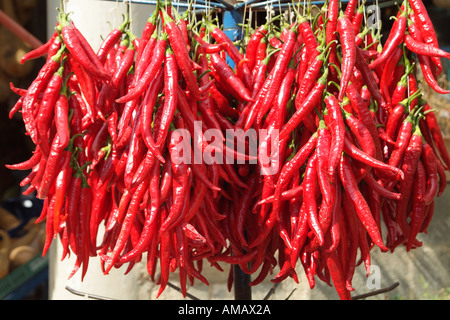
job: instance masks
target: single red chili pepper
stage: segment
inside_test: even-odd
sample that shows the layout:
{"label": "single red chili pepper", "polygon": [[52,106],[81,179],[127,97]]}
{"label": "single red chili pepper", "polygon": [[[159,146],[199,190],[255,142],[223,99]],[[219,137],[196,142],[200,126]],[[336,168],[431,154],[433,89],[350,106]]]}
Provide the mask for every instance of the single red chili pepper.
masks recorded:
{"label": "single red chili pepper", "polygon": [[366,201],[362,195],[359,189],[353,173],[350,161],[345,154],[341,158],[339,169],[339,175],[343,184],[345,191],[349,198],[357,213],[360,220],[363,224],[367,231],[369,235],[376,245],[379,246],[382,251],[388,251],[388,248],[384,245],[383,240],[381,237],[380,231],[377,226],[369,207]]}
{"label": "single red chili pepper", "polygon": [[[413,21],[417,21],[418,26],[422,32],[423,40],[428,44],[433,46],[437,48],[439,47],[438,40],[434,28],[433,24],[422,1],[420,0],[412,0],[408,1],[408,5],[413,9],[414,13],[409,16]],[[438,75],[442,70],[442,65],[440,59],[436,58],[432,58],[433,62],[438,69]]]}
{"label": "single red chili pepper", "polygon": [[146,43],[144,48],[142,48],[138,49],[137,55],[141,50],[140,57],[136,56],[135,69],[135,79],[139,79],[145,71],[152,60],[152,57],[155,52],[155,47],[158,39],[158,35],[155,31],[151,37]]}
{"label": "single red chili pepper", "polygon": [[411,113],[407,118],[403,121],[398,133],[396,143],[388,161],[389,165],[397,167],[401,166],[404,156],[407,147],[411,137],[413,130],[413,121]]}
{"label": "single red chili pepper", "polygon": [[332,139],[328,162],[328,174],[330,175],[331,179],[335,179],[335,173],[338,167],[342,153],[344,148],[345,134],[345,127],[344,120],[342,114],[341,107],[337,99],[334,95],[328,94],[325,99],[327,113],[328,117],[325,117],[325,123],[330,129]]}
{"label": "single red chili pepper", "polygon": [[218,43],[212,44],[206,41],[196,33],[194,31],[193,36],[194,40],[198,43],[197,54],[200,54],[200,52],[206,54],[215,53],[219,53],[223,52],[223,51],[228,44],[226,43]]}
{"label": "single red chili pepper", "polygon": [[126,27],[129,25],[130,21],[127,19],[125,19],[122,24],[110,31],[104,39],[99,48],[96,54],[100,62],[105,63],[106,60],[109,52],[120,39],[124,32]]}
{"label": "single red chili pepper", "polygon": [[[77,39],[78,40],[73,39],[74,42],[78,42],[80,44],[80,48],[85,52],[88,58],[95,66],[97,68],[103,73],[107,74],[106,69],[105,71],[102,63],[87,40],[77,27],[76,28],[72,21],[70,28],[71,27],[70,33],[72,36],[72,32],[73,30],[73,34]],[[60,34],[63,34],[62,30]],[[64,41],[64,37],[63,35],[63,39]]]}
{"label": "single red chili pepper", "polygon": [[342,112],[344,117],[344,120],[346,124],[355,138],[357,139],[360,146],[365,152],[373,157],[377,156],[376,155],[376,150],[375,143],[373,140],[372,135],[369,129],[365,125],[362,120],[361,120],[352,113],[345,110],[345,108],[342,108]]}
{"label": "single red chili pepper", "polygon": [[404,41],[407,49],[419,55],[423,55],[431,57],[439,57],[443,58],[450,59],[450,53],[433,46],[426,43],[422,43],[415,40],[411,35],[407,34],[406,33]]}
{"label": "single red chili pepper", "polygon": [[44,245],[42,251],[42,256],[45,257],[55,235],[54,222],[54,216],[53,212],[56,199],[55,195],[52,195],[50,199],[48,202],[46,218],[45,225],[45,234],[46,232]]}
{"label": "single red chili pepper", "polygon": [[345,265],[343,265],[345,280],[347,289],[353,291],[352,284],[352,279],[355,271],[357,255],[358,251],[359,239],[358,217],[355,210],[351,204],[350,200],[346,194],[343,195],[342,208],[343,208],[342,212],[345,217],[346,226],[346,230],[349,238],[348,245],[348,251],[347,256],[345,259]]}
{"label": "single red chili pepper", "polygon": [[426,173],[424,165],[422,161],[419,161],[418,164],[417,169],[414,175],[414,180],[412,194],[412,208],[410,216],[410,221],[409,223],[411,228],[409,236],[407,240],[406,248],[408,252],[412,247],[415,239],[420,230],[420,229],[425,218],[426,210],[426,206],[423,200],[427,183]]}
{"label": "single red chili pepper", "polygon": [[424,165],[426,173],[426,189],[423,195],[423,200],[426,205],[428,205],[433,201],[436,196],[438,189],[438,183],[437,160],[433,150],[428,143],[424,142],[422,149],[422,161]]}
{"label": "single red chili pepper", "polygon": [[77,215],[81,189],[81,184],[82,180],[81,175],[78,168],[74,168],[74,175],[73,175],[69,186],[68,197],[66,203],[65,211],[67,215],[66,224],[70,246],[70,247],[75,254],[77,254],[79,249],[76,244],[77,230]]}
{"label": "single red chili pepper", "polygon": [[5,167],[12,170],[29,170],[38,165],[42,156],[42,153],[39,147],[37,146],[30,158],[22,162],[15,164],[6,164]]}
{"label": "single red chili pepper", "polygon": [[252,101],[252,98],[247,88],[241,80],[237,76],[233,71],[226,63],[217,53],[210,54],[210,62],[215,71],[214,75],[222,78],[230,87],[232,92],[235,93],[236,97],[245,101]]}
{"label": "single red chili pepper", "polygon": [[246,62],[250,70],[254,70],[253,69],[256,64],[257,58],[256,60],[256,55],[258,48],[259,45],[264,38],[268,33],[268,24],[264,24],[256,29],[251,35],[246,47],[245,54]]}
{"label": "single red chili pepper", "polygon": [[99,226],[101,222],[106,216],[107,212],[109,212],[111,204],[109,193],[108,190],[108,186],[106,183],[91,189],[93,193],[92,196],[92,202],[90,215],[89,230],[89,235],[90,245],[95,251],[97,248],[97,239]]}
{"label": "single red chili pepper", "polygon": [[[167,232],[161,233],[160,240],[160,248],[159,252],[160,256],[159,255],[160,265],[160,287],[156,297],[158,297],[162,294],[167,284],[169,279],[171,251],[171,233]],[[166,206],[162,206],[162,213],[166,213],[168,210]],[[165,214],[160,218],[165,219],[167,214]]]}
{"label": "single red chili pepper", "polygon": [[370,63],[370,68],[375,69],[378,67],[382,66],[393,53],[398,46],[402,43],[404,38],[407,24],[407,20],[406,9],[396,19],[389,34],[389,36],[384,45],[381,54],[377,58],[377,59]]}
{"label": "single red chili pepper", "polygon": [[345,14],[348,18],[348,19],[352,20],[355,13],[356,9],[358,6],[358,1],[356,0],[350,0],[347,5],[345,10]]}
{"label": "single red chili pepper", "polygon": [[159,38],[154,53],[152,56],[152,59],[148,66],[145,70],[141,77],[135,78],[135,82],[125,96],[123,96],[115,100],[118,103],[124,103],[133,100],[135,100],[142,96],[145,91],[159,69],[161,69],[165,56],[166,47],[167,43],[166,36],[164,35]]}
{"label": "single red chili pepper", "polygon": [[21,96],[16,102],[9,112],[8,115],[10,120],[11,119],[12,119],[17,112],[22,108],[24,99],[24,96]]}
{"label": "single red chili pepper", "polygon": [[37,190],[38,197],[42,199],[47,197],[54,182],[54,180],[58,173],[61,164],[60,163],[63,156],[63,149],[64,149],[61,145],[60,141],[60,137],[57,133],[52,141],[52,145],[47,159],[46,164],[39,187]]}
{"label": "single red chili pepper", "polygon": [[362,54],[363,50],[359,48],[356,51],[356,59],[355,63],[357,68],[359,69],[361,73],[365,83],[372,96],[380,107],[386,109],[386,102],[381,92],[373,73],[370,68],[369,65],[364,58]]}
{"label": "single red chili pepper", "polygon": [[[293,189],[288,189],[282,192],[281,197],[281,201],[286,201],[302,196],[303,192],[303,187],[304,186],[300,185],[298,186],[291,188]],[[265,198],[263,198],[256,204],[260,205],[268,203],[271,203],[275,201],[275,199],[274,195],[272,195]]]}
{"label": "single red chili pepper", "polygon": [[419,127],[417,125],[413,132],[403,158],[402,169],[406,177],[400,182],[399,191],[402,195],[402,199],[398,203],[396,207],[396,214],[395,219],[399,226],[404,236],[408,239],[410,231],[410,228],[407,221],[407,216],[408,212],[407,209],[411,193],[412,195],[412,188],[414,180],[414,174],[417,169],[418,163],[422,154],[423,140]]}
{"label": "single red chili pepper", "polygon": [[439,186],[437,194],[438,197],[442,195],[447,185],[446,180],[446,173],[444,167],[440,161],[436,161],[437,168],[437,172],[439,177]]}
{"label": "single red chili pepper", "polygon": [[310,227],[313,231],[315,235],[320,246],[322,246],[324,242],[324,235],[319,222],[318,217],[318,212],[316,198],[316,193],[318,185],[317,182],[317,154],[314,152],[308,161],[306,169],[303,183],[302,183],[304,187],[303,196],[305,208],[308,216],[308,223]]}
{"label": "single red chili pepper", "polygon": [[325,31],[326,45],[330,45],[330,62],[336,64],[337,60],[336,53],[336,45],[335,40],[337,40],[336,29],[337,31],[337,22],[339,15],[339,2],[335,0],[328,1],[327,12],[327,21]]}
{"label": "single red chili pepper", "polygon": [[[408,79],[408,95],[411,96],[415,94],[418,90],[418,86],[416,78],[414,73],[413,72],[409,74]],[[410,110],[413,110],[417,105],[420,99],[416,98],[412,100],[410,106]]]}
{"label": "single red chili pepper", "polygon": [[266,79],[266,70],[267,72],[269,62],[272,56],[276,51],[272,51],[263,57],[260,61],[258,60],[254,68],[253,69],[253,82],[252,99],[255,99],[258,94],[263,87],[264,84]]}
{"label": "single red chili pepper", "polygon": [[[306,99],[313,88],[315,84],[317,79],[321,78],[321,70],[324,64],[326,56],[328,51],[325,49],[311,61],[302,78],[298,80],[299,84],[296,93],[295,104],[296,102],[296,109],[302,108],[301,107],[302,102]],[[328,68],[325,68],[324,72],[328,74]],[[327,44],[331,46],[333,44]]]}
{"label": "single red chili pepper", "polygon": [[144,48],[146,47],[148,42],[154,33],[155,30],[158,22],[159,12],[159,3],[157,3],[155,9],[152,14],[147,20],[142,30],[141,37],[140,35],[139,42],[139,47],[137,51],[136,56],[137,57],[136,61],[140,61],[143,53]]}
{"label": "single red chili pepper", "polygon": [[304,42],[308,52],[308,60],[310,61],[316,57],[319,53],[318,48],[319,50],[319,43],[316,38],[309,22],[304,17],[297,13],[297,19],[296,23],[298,23],[298,25],[299,33],[302,34],[303,42]]}
{"label": "single red chili pepper", "polygon": [[424,109],[425,119],[429,129],[430,129],[434,142],[438,150],[440,156],[442,160],[445,164],[447,168],[450,168],[450,157],[445,145],[443,137],[442,132],[439,127],[435,113],[432,110],[428,103],[425,102],[423,105]]}
{"label": "single red chili pepper", "polygon": [[389,82],[393,74],[394,74],[395,68],[398,63],[403,55],[403,51],[400,47],[396,47],[396,48],[384,65],[381,76],[379,86],[381,93],[390,107],[391,100],[391,96],[389,92]]}
{"label": "single red chili pepper", "polygon": [[264,97],[262,106],[259,107],[258,113],[256,119],[256,123],[260,124],[263,116],[266,114],[269,109],[272,102],[273,102],[282,82],[284,75],[289,68],[294,68],[293,64],[291,63],[295,44],[296,33],[291,29],[289,29],[284,43],[282,48],[268,77],[268,81],[270,81],[269,89],[267,93]]}
{"label": "single red chili pepper", "polygon": [[21,64],[24,64],[26,61],[34,59],[41,57],[45,57],[48,54],[50,46],[51,46],[58,36],[58,35],[57,31],[54,31],[54,32],[48,41],[44,44],[39,47],[25,53],[20,60]]}
{"label": "single red chili pepper", "polygon": [[354,159],[369,165],[373,168],[377,168],[377,169],[389,171],[393,174],[398,178],[403,179],[404,175],[401,169],[387,164],[380,160],[378,160],[369,155],[365,153],[356,146],[348,139],[344,139],[344,151],[350,156]]}
{"label": "single red chili pepper", "polygon": [[425,80],[430,87],[435,91],[438,93],[442,94],[446,94],[450,93],[450,90],[442,89],[444,88],[440,87],[435,78],[435,77],[432,72],[430,58],[427,56],[422,55],[418,55],[417,57]]}
{"label": "single red chili pepper", "polygon": [[[164,82],[165,75],[161,68],[157,73],[155,78],[150,84],[148,89],[142,102],[142,120],[140,128],[142,136],[147,147],[156,158],[160,161],[164,163],[165,161],[153,137],[154,132],[158,132],[159,128],[153,128],[153,133],[152,130],[153,110],[157,101],[158,95],[163,86],[163,84],[170,87],[169,78],[166,78]],[[167,99],[169,100],[169,96]]]}
{"label": "single red chili pepper", "polygon": [[325,252],[326,262],[327,267],[329,271],[335,287],[341,300],[351,300],[350,292],[346,287],[344,273],[343,275],[341,263],[340,265],[339,260],[336,250],[331,252]]}
{"label": "single red chili pepper", "polygon": [[65,92],[65,88],[62,88],[62,92],[61,92],[57,101],[55,105],[55,124],[60,141],[59,142],[62,149],[66,148],[69,144],[70,137],[69,116],[69,106],[68,102],[67,93]]}
{"label": "single red chili pepper", "polygon": [[323,75],[319,78],[314,86],[300,107],[298,107],[296,111],[281,130],[279,136],[280,141],[287,137],[305,118],[307,114],[308,114],[318,105],[322,98],[325,89],[328,73],[326,68]]}
{"label": "single red chili pepper", "polygon": [[176,64],[175,56],[169,48],[166,53],[164,68],[164,90],[165,94],[164,105],[160,125],[157,129],[158,131],[156,141],[156,145],[158,149],[161,149],[164,143],[168,133],[170,123],[171,123],[175,113],[177,107],[178,101],[178,95],[176,91],[178,87],[177,84],[178,75],[177,70],[177,62]]}
{"label": "single red chili pepper", "polygon": [[365,174],[363,178],[365,183],[375,192],[379,195],[387,199],[399,200],[403,197],[402,196],[401,194],[387,189],[376,180],[373,175],[373,172],[367,172],[367,174]]}
{"label": "single red chili pepper", "polygon": [[341,40],[342,52],[341,79],[340,89],[338,97],[338,101],[342,101],[346,91],[347,86],[356,63],[356,55],[355,34],[352,27],[351,22],[346,16],[341,14],[339,18],[338,17],[337,31]]}
{"label": "single red chili pepper", "polygon": [[355,35],[358,35],[360,31],[364,17],[364,6],[359,6],[356,12],[350,21],[352,22],[353,27]]}

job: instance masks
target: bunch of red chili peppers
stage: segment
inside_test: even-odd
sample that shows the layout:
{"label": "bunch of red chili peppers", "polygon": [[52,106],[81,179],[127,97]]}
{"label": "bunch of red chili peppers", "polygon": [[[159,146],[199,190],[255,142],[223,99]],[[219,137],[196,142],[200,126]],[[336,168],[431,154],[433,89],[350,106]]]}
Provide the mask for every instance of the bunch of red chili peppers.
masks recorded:
{"label": "bunch of red chili peppers", "polygon": [[[427,84],[439,93],[448,93],[435,81],[442,70],[441,58],[450,58],[449,54],[439,49],[431,21],[421,0],[404,0],[384,45],[376,31],[364,25],[364,7],[351,0],[344,9],[339,0],[329,0],[316,16],[297,14],[294,22],[275,19],[249,32],[239,44],[233,43],[218,26],[206,18],[194,24],[188,10],[181,15],[168,3],[159,3],[139,37],[130,33],[128,20],[110,32],[96,53],[62,10],[53,36],[45,45],[26,54],[22,61],[47,55],[46,63],[28,89],[11,88],[21,96],[9,115],[21,112],[26,130],[36,148],[30,160],[7,167],[30,172],[20,184],[44,200],[44,208],[38,221],[46,221],[47,238],[44,256],[54,238],[59,238],[64,249],[63,258],[72,253],[77,257],[72,276],[80,267],[84,278],[90,257],[100,256],[104,273],[128,263],[127,272],[138,262],[145,258],[149,275],[160,284],[159,296],[167,285],[171,273],[177,270],[183,295],[195,279],[208,284],[201,271],[204,260],[221,271],[224,264],[239,265],[244,273],[255,275],[250,284],[255,286],[279,268],[272,281],[278,282],[290,277],[298,282],[296,265],[300,262],[312,289],[317,278],[335,287],[341,299],[349,299],[356,266],[362,263],[370,271],[370,251],[375,246],[386,252],[404,244],[407,250],[422,246],[416,235],[426,231],[433,215],[435,197],[441,195],[446,185],[445,171],[450,167],[450,161],[434,112],[422,96],[415,73],[419,66]],[[211,150],[225,159],[226,130],[267,129],[268,134],[258,143],[259,151],[270,154],[273,148],[271,132],[279,132],[276,149],[280,169],[270,173],[258,153],[258,161],[243,153],[232,152],[235,162],[195,162],[190,153],[179,154],[180,144],[187,150]],[[193,137],[199,120],[201,134],[213,128],[224,134],[212,145],[204,134],[191,141],[173,129],[186,129]],[[230,267],[229,289],[233,281],[233,273]],[[226,63],[227,56],[234,61],[233,67]]]}

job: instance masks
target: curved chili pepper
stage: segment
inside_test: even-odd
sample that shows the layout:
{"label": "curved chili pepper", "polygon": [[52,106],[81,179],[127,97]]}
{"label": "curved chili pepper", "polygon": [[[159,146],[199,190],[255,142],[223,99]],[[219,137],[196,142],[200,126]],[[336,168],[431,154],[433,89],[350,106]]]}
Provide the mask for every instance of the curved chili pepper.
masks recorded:
{"label": "curved chili pepper", "polygon": [[[439,47],[437,37],[434,28],[433,24],[427,12],[422,0],[412,0],[407,2],[409,6],[413,9],[414,13],[409,17],[414,21],[420,22],[418,26],[422,32],[423,39],[426,43],[435,47]],[[442,65],[439,58],[432,58],[433,62],[438,68],[438,75],[442,70]]]}
{"label": "curved chili pepper", "polygon": [[303,184],[304,188],[303,192],[305,209],[307,213],[308,219],[308,223],[317,238],[319,245],[323,245],[324,241],[324,235],[319,222],[317,212],[316,193],[318,185],[317,184],[317,154],[314,152],[308,161],[305,173]]}
{"label": "curved chili pepper", "polygon": [[325,122],[330,129],[332,139],[331,148],[329,155],[328,164],[328,174],[330,175],[331,179],[335,179],[335,173],[338,167],[344,146],[345,138],[345,126],[341,110],[341,107],[337,99],[334,95],[328,94],[325,99],[325,102],[327,107],[328,117],[325,118]]}
{"label": "curved chili pepper", "polygon": [[424,109],[425,119],[429,129],[430,129],[434,142],[439,152],[440,157],[445,164],[447,168],[450,168],[450,157],[444,142],[442,133],[439,127],[435,113],[432,110],[428,103],[425,102],[423,105]]}
{"label": "curved chili pepper", "polygon": [[57,133],[52,141],[52,145],[47,159],[45,168],[42,169],[43,171],[42,177],[38,188],[37,189],[37,196],[42,199],[47,197],[52,186],[54,182],[55,177],[57,176],[60,165],[61,160],[63,156],[63,147],[61,146],[60,137]]}
{"label": "curved chili pepper", "polygon": [[107,57],[108,54],[115,44],[119,41],[130,21],[127,19],[125,19],[122,24],[110,31],[101,44],[96,54],[100,62],[104,63],[106,61]]}
{"label": "curved chili pepper", "polygon": [[362,54],[363,50],[360,48],[356,48],[356,58],[355,62],[356,66],[360,71],[366,85],[372,96],[380,107],[384,109],[387,109],[386,103],[379,86],[369,65],[364,58]]}
{"label": "curved chili pepper", "polygon": [[126,95],[116,99],[116,103],[124,103],[129,101],[138,99],[144,92],[152,80],[155,76],[158,70],[161,69],[164,60],[167,42],[165,34],[158,40],[158,41],[151,61],[143,73],[141,77],[135,78],[134,83]]}
{"label": "curved chili pepper", "polygon": [[256,55],[258,47],[261,42],[261,41],[268,33],[268,24],[264,24],[256,29],[251,35],[246,47],[245,56],[247,65],[250,70],[254,70],[253,69],[256,64]]}
{"label": "curved chili pepper", "polygon": [[372,240],[374,241],[377,246],[379,246],[382,251],[388,251],[388,248],[385,246],[381,237],[380,231],[377,226],[369,207],[366,201],[362,195],[357,185],[348,156],[344,154],[341,158],[339,168],[339,175],[345,190],[355,209],[357,213],[359,218],[363,224]]}
{"label": "curved chili pepper", "polygon": [[403,158],[402,170],[406,177],[400,182],[399,191],[402,195],[402,198],[396,206],[396,214],[395,219],[406,238],[409,238],[410,228],[407,222],[407,208],[411,193],[414,180],[414,174],[417,168],[422,153],[423,139],[418,125],[413,132]]}
{"label": "curved chili pepper", "polygon": [[414,175],[414,181],[412,195],[412,208],[410,216],[410,221],[409,223],[411,228],[409,236],[407,240],[406,248],[408,252],[413,246],[414,240],[419,232],[423,222],[425,218],[426,210],[426,206],[423,200],[427,183],[425,168],[423,162],[419,160],[418,164],[417,169]]}
{"label": "curved chili pepper", "polygon": [[[154,132],[159,132],[159,128],[154,128],[152,133],[152,129],[153,111],[160,91],[163,86],[164,81],[165,82],[165,85],[171,87],[169,81],[169,77],[164,80],[165,76],[165,72],[161,69],[157,73],[154,80],[150,84],[150,88],[148,89],[142,102],[142,120],[140,128],[141,134],[147,147],[158,160],[164,163],[165,161],[153,137],[153,133]],[[169,98],[166,99],[169,101]]]}
{"label": "curved chili pepper", "polygon": [[424,142],[422,149],[422,160],[426,173],[426,189],[423,195],[423,201],[425,205],[429,205],[433,201],[436,196],[438,189],[438,176],[437,159],[432,148],[428,143]]}
{"label": "curved chili pepper", "polygon": [[404,175],[402,170],[398,168],[387,164],[382,161],[378,160],[367,154],[363,152],[357,147],[348,139],[344,139],[344,151],[350,156],[356,160],[360,161],[369,165],[374,168],[375,168],[392,172],[397,178],[403,179]]}
{"label": "curved chili pepper", "polygon": [[25,53],[22,57],[20,61],[21,64],[24,64],[26,61],[34,59],[45,56],[49,51],[50,46],[55,42],[58,35],[56,29],[48,41],[44,44],[39,47]]}
{"label": "curved chili pepper", "polygon": [[304,119],[313,109],[313,108],[317,106],[321,100],[325,89],[328,73],[327,69],[325,69],[324,73],[318,80],[308,95],[305,99],[302,104],[291,117],[281,130],[279,136],[280,141],[287,137]]}
{"label": "curved chili pepper", "polygon": [[215,71],[216,72],[212,74],[215,76],[221,77],[227,84],[229,86],[233,93],[235,93],[237,98],[239,98],[245,101],[252,101],[251,96],[247,88],[244,84],[233,71],[226,63],[217,53],[210,54],[210,62]]}
{"label": "curved chili pepper", "polygon": [[342,52],[342,60],[341,73],[342,73],[340,81],[341,81],[340,88],[338,96],[338,100],[342,101],[346,92],[346,89],[352,73],[353,73],[353,69],[356,63],[356,54],[357,48],[355,44],[355,34],[350,20],[346,16],[341,14],[338,19],[337,30],[341,40]]}

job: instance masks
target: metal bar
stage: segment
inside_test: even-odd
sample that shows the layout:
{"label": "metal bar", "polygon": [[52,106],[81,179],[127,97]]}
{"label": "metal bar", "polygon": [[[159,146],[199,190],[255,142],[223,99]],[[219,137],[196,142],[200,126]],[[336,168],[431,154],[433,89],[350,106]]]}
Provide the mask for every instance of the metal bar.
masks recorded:
{"label": "metal bar", "polygon": [[116,300],[108,297],[102,296],[101,296],[84,292],[77,290],[74,289],[69,286],[66,286],[65,289],[71,293],[75,295],[81,296],[87,298],[97,300]]}
{"label": "metal bar", "polygon": [[[210,8],[213,7],[220,9],[225,9],[225,7],[223,4],[215,2],[209,2],[203,1],[199,0],[201,1],[195,1],[194,5],[191,7],[194,9],[201,9],[205,10]],[[154,5],[156,6],[157,2],[156,0],[120,0],[125,3],[139,4]],[[189,6],[189,2],[183,2],[179,1],[181,2],[173,3],[174,6],[177,6],[183,8],[188,8]],[[104,1],[116,2],[119,0],[106,0]]]}
{"label": "metal bar", "polygon": [[234,290],[235,300],[251,300],[252,298],[252,293],[250,285],[250,275],[243,272],[239,265],[233,265],[234,281]]}
{"label": "metal bar", "polygon": [[[245,6],[249,7],[253,9],[259,8],[263,8],[267,5],[272,5],[276,8],[285,8],[297,4],[292,1],[288,0],[267,0],[263,1],[255,0],[250,0],[245,2],[241,2],[235,6],[236,9]],[[383,0],[378,0],[380,7],[392,5],[389,3],[394,3],[397,1]],[[312,1],[304,3],[310,5],[324,5],[327,1]],[[366,0],[366,4],[372,3],[376,2],[376,0]],[[340,3],[345,3],[349,2],[349,0],[344,0]],[[385,5],[386,2],[389,5]]]}

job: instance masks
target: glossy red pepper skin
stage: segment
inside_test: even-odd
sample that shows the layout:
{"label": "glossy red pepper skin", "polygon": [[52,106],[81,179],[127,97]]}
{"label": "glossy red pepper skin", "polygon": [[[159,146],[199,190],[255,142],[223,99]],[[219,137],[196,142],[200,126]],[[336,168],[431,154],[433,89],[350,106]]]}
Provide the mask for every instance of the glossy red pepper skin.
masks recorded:
{"label": "glossy red pepper skin", "polygon": [[342,50],[341,80],[338,98],[339,102],[343,100],[346,90],[349,81],[354,67],[356,63],[356,52],[357,48],[355,44],[355,34],[352,25],[350,21],[345,15],[341,15],[338,19],[337,30],[341,40]]}
{"label": "glossy red pepper skin", "polygon": [[382,251],[388,251],[388,248],[385,246],[381,237],[380,231],[377,226],[369,207],[366,201],[359,190],[352,169],[351,164],[347,156],[345,154],[341,159],[339,167],[339,175],[345,190],[355,209],[357,213],[360,220],[363,224],[373,241],[379,246]]}

